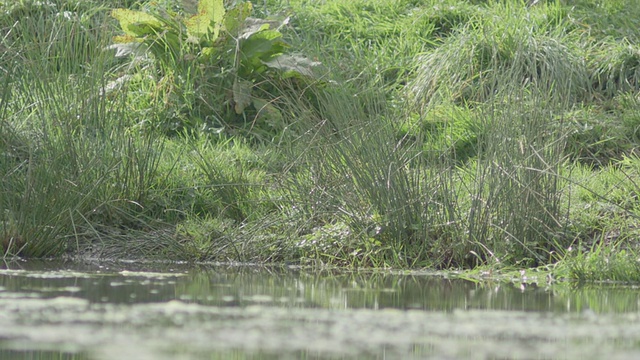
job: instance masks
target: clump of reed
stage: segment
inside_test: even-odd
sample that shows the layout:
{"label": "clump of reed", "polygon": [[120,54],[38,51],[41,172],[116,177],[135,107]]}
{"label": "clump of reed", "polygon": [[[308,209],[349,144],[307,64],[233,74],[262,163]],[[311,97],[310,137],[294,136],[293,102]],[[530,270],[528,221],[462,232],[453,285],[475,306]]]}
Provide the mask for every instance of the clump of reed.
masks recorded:
{"label": "clump of reed", "polygon": [[[325,258],[353,256],[376,253],[378,263],[406,266],[427,265],[439,267],[476,265],[491,262],[531,265],[546,263],[555,251],[565,246],[566,239],[559,236],[567,221],[562,212],[562,181],[558,174],[564,163],[566,135],[561,125],[563,112],[588,93],[588,78],[584,62],[575,49],[562,42],[556,19],[531,12],[529,17],[519,13],[529,9],[504,5],[483,14],[445,41],[444,45],[418,58],[420,66],[410,89],[416,107],[390,108],[382,91],[364,85],[364,91],[356,91],[352,81],[326,87],[313,97],[318,103],[305,107],[297,103],[295,107],[303,108],[307,134],[302,140],[305,149],[294,168],[304,175],[293,176],[291,203],[318,227],[339,223],[347,224],[351,237],[332,254],[325,253]],[[407,122],[428,117],[433,109],[445,103],[467,105],[466,117],[479,131],[468,139],[473,155],[462,165],[449,148],[431,148],[426,155],[423,143],[431,138],[421,127],[407,131]],[[506,14],[518,12],[517,20],[508,20]]]}
{"label": "clump of reed", "polygon": [[[116,68],[111,56],[102,50],[110,40],[110,33],[104,23],[107,8],[94,8],[92,13],[79,13],[43,3],[29,8],[30,14],[12,23],[3,45],[10,49],[1,58],[3,69],[8,69],[0,96],[2,104],[0,177],[2,181],[0,200],[0,236],[4,254],[37,257],[59,256],[66,253],[79,251],[84,239],[97,239],[120,226],[142,227],[149,223],[153,207],[148,201],[163,146],[156,138],[127,132],[127,125],[132,123],[122,98],[108,98],[104,92],[108,74]],[[102,225],[113,229],[106,232],[101,229]]]}

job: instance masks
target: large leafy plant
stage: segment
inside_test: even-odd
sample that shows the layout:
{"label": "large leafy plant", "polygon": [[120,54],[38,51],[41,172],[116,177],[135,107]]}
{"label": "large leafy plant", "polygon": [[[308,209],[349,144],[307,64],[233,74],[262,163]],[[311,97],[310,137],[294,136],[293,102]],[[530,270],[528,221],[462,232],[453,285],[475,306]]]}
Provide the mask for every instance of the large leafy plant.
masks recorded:
{"label": "large leafy plant", "polygon": [[[273,106],[273,90],[259,91],[259,84],[273,84],[272,80],[280,81],[289,77],[308,78],[313,76],[312,68],[318,64],[300,55],[287,53],[290,46],[284,40],[280,30],[288,23],[288,18],[277,21],[251,18],[252,4],[247,1],[226,10],[222,0],[201,0],[194,15],[159,8],[140,11],[125,9],[114,9],[111,14],[119,23],[124,35],[115,36],[112,48],[117,50],[116,57],[132,54],[139,59],[150,55],[157,67],[158,75],[170,83],[172,89],[183,88],[182,100],[187,102],[187,117],[199,118],[203,112],[191,110],[201,109],[204,103],[211,114],[225,114],[227,120],[242,119],[246,122],[248,113],[255,115],[254,120],[261,116],[264,121],[277,128],[275,122],[282,121],[279,111]],[[218,125],[229,125],[217,115]],[[183,82],[182,86],[176,86],[177,79]],[[213,104],[223,104],[222,109]],[[183,91],[188,87],[194,91]],[[190,98],[187,94],[198,94]]]}

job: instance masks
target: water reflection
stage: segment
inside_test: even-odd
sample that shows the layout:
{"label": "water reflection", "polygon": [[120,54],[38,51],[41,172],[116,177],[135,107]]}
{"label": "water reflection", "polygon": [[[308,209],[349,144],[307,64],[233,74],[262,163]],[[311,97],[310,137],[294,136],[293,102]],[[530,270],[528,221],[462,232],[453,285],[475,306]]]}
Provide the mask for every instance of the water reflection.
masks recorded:
{"label": "water reflection", "polygon": [[18,350],[2,349],[2,343],[0,340],[0,359],[7,360],[19,359],[40,360],[87,360],[91,358],[83,353],[75,353],[45,350]]}
{"label": "water reflection", "polygon": [[639,310],[640,294],[637,288],[626,286],[602,286],[572,287],[565,284],[552,287],[531,284],[526,286],[487,282],[483,283],[447,279],[426,273],[405,275],[388,272],[308,271],[297,269],[236,266],[200,266],[196,268],[178,264],[160,265],[156,264],[90,263],[23,262],[0,265],[0,298],[15,297],[32,297],[49,298],[67,296],[85,299],[93,303],[126,304],[164,302],[174,300],[216,306],[240,306],[259,305],[300,308],[359,309],[416,309],[432,311],[451,311],[459,309],[559,312],[581,312],[587,310],[598,312],[634,312]]}
{"label": "water reflection", "polygon": [[595,358],[612,351],[624,358],[636,358],[640,341],[640,293],[636,287],[608,286],[572,287],[565,284],[549,286],[544,284],[515,285],[447,279],[427,273],[400,274],[391,272],[309,271],[299,269],[240,266],[191,266],[179,264],[17,262],[0,266],[0,359],[186,359],[377,358],[557,358]]}

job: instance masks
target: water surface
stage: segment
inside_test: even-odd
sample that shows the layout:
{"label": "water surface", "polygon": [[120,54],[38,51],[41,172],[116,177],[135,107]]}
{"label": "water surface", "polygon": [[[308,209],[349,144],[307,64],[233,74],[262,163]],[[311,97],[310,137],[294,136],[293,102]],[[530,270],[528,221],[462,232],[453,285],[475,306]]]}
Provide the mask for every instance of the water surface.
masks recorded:
{"label": "water surface", "polygon": [[191,266],[174,264],[21,262],[0,265],[0,359],[386,359],[640,359],[640,290],[630,286],[577,287],[549,284],[543,279],[522,279],[516,284],[454,280],[428,273],[320,271],[242,266]]}

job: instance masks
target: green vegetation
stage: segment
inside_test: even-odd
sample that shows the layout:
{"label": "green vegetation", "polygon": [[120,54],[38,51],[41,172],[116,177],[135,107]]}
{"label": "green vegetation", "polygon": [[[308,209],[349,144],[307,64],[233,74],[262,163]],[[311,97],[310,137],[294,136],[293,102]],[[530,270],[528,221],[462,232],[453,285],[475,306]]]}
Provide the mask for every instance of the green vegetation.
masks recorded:
{"label": "green vegetation", "polygon": [[0,3],[0,181],[0,249],[5,256],[41,257],[78,256],[238,262],[283,262],[303,265],[412,268],[524,268],[544,266],[557,277],[592,281],[639,281],[638,259],[640,164],[637,148],[640,143],[640,13],[634,1],[541,1],[529,6],[526,1],[416,0],[328,0],[311,4],[306,0],[230,1],[163,1],[23,0]]}

